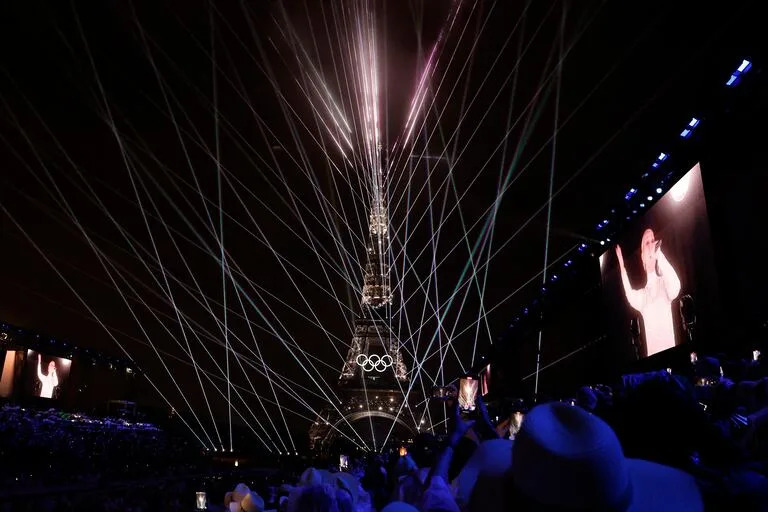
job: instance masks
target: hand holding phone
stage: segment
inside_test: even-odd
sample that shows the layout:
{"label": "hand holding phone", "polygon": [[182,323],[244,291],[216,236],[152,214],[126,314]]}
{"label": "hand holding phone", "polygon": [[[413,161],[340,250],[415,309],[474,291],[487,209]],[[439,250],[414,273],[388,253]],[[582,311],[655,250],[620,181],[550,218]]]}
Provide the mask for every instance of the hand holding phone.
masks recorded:
{"label": "hand holding phone", "polygon": [[458,398],[459,408],[462,412],[468,412],[476,410],[476,401],[479,385],[479,381],[470,375],[459,379],[459,394]]}

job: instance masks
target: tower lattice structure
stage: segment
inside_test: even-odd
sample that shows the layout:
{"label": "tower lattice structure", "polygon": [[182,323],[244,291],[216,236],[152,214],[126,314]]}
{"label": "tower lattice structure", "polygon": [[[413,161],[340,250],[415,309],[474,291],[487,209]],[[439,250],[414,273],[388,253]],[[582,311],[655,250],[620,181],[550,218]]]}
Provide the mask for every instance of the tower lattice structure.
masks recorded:
{"label": "tower lattice structure", "polygon": [[394,334],[392,326],[392,314],[393,294],[390,281],[389,250],[389,217],[383,191],[385,178],[379,165],[373,172],[373,186],[369,219],[369,229],[361,297],[361,310],[354,322],[353,336],[337,384],[339,398],[342,402],[338,408],[324,408],[310,429],[309,435],[311,447],[316,450],[325,448],[336,436],[335,426],[345,428],[344,417],[350,423],[372,416],[395,419],[399,411],[404,411],[408,404],[402,404],[409,384],[408,370],[401,351],[400,342]]}

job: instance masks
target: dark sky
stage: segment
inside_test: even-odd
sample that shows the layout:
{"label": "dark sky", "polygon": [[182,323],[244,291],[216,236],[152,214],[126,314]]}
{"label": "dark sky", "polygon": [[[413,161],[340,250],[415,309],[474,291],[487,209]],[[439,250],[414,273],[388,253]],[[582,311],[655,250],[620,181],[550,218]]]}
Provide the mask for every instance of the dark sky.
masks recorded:
{"label": "dark sky", "polygon": [[[227,297],[229,341],[240,359],[229,357],[231,379],[244,399],[230,395],[237,410],[278,416],[257,350],[279,384],[276,394],[292,429],[302,430],[313,413],[280,387],[290,388],[315,408],[330,395],[351,335],[351,318],[358,310],[368,199],[360,187],[360,167],[346,166],[323,122],[330,123],[310,80],[320,76],[352,125],[353,151],[360,152],[359,70],[348,50],[356,29],[349,14],[366,2],[211,2],[165,0],[148,2],[5,2],[0,15],[7,23],[0,42],[0,161],[2,166],[3,284],[0,319],[122,356],[106,329],[121,343],[183,415],[193,409],[213,437],[212,416],[221,430],[227,423],[223,299]],[[402,137],[410,103],[428,55],[444,30],[427,96],[412,143],[391,153],[390,196],[396,282],[409,269],[396,293],[395,310],[410,296],[399,319],[406,350],[421,357],[451,339],[443,371],[450,380],[505,329],[512,313],[536,286],[524,286],[542,269],[553,133],[559,116],[553,190],[566,186],[553,203],[548,257],[552,262],[589,234],[602,213],[656,155],[660,128],[680,124],[751,43],[741,28],[751,18],[753,1],[704,5],[699,2],[496,2],[464,0],[452,27],[446,29],[455,1],[369,2],[376,19],[376,48],[380,66],[383,149],[391,150]],[[504,177],[511,180],[496,217],[487,272],[487,245],[478,253],[460,280]],[[218,233],[221,226],[231,279],[223,282]],[[439,367],[435,356],[425,363],[427,390]],[[556,77],[561,45],[565,55],[559,92]],[[408,156],[422,153],[446,159],[419,161]],[[494,310],[475,328],[481,307]],[[252,388],[266,401],[257,403]]]}

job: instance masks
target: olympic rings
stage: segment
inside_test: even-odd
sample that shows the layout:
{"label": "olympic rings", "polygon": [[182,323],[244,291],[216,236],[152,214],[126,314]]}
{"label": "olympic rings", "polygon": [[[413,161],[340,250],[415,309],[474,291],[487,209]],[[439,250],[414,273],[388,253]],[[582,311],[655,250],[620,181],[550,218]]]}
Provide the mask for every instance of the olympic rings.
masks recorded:
{"label": "olympic rings", "polygon": [[393,359],[390,355],[386,354],[383,357],[375,354],[369,356],[365,354],[359,354],[356,358],[356,362],[364,371],[369,372],[375,370],[380,373],[384,372],[387,368],[391,367],[393,363]]}

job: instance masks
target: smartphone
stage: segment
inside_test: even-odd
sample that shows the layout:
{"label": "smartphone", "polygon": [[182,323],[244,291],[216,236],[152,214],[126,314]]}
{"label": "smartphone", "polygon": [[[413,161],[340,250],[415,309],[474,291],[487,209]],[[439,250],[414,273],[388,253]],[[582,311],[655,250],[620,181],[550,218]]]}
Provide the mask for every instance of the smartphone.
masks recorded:
{"label": "smartphone", "polygon": [[696,364],[698,359],[697,357],[697,353],[695,352],[691,352],[690,355],[690,360],[691,364]]}
{"label": "smartphone", "polygon": [[479,387],[479,381],[475,378],[471,376],[467,376],[459,379],[459,395],[458,397],[459,409],[464,412],[474,411],[476,407],[476,400]]}
{"label": "smartphone", "polygon": [[207,493],[204,491],[195,492],[196,496],[196,510],[207,510]]}
{"label": "smartphone", "polygon": [[349,468],[349,459],[348,455],[341,454],[340,457],[339,467],[341,470],[345,470]]}
{"label": "smartphone", "polygon": [[399,456],[402,457],[406,456],[408,453],[407,449],[405,446],[401,446],[399,449]]}
{"label": "smartphone", "polygon": [[758,361],[761,355],[761,352],[758,350],[753,350],[753,361]]}

